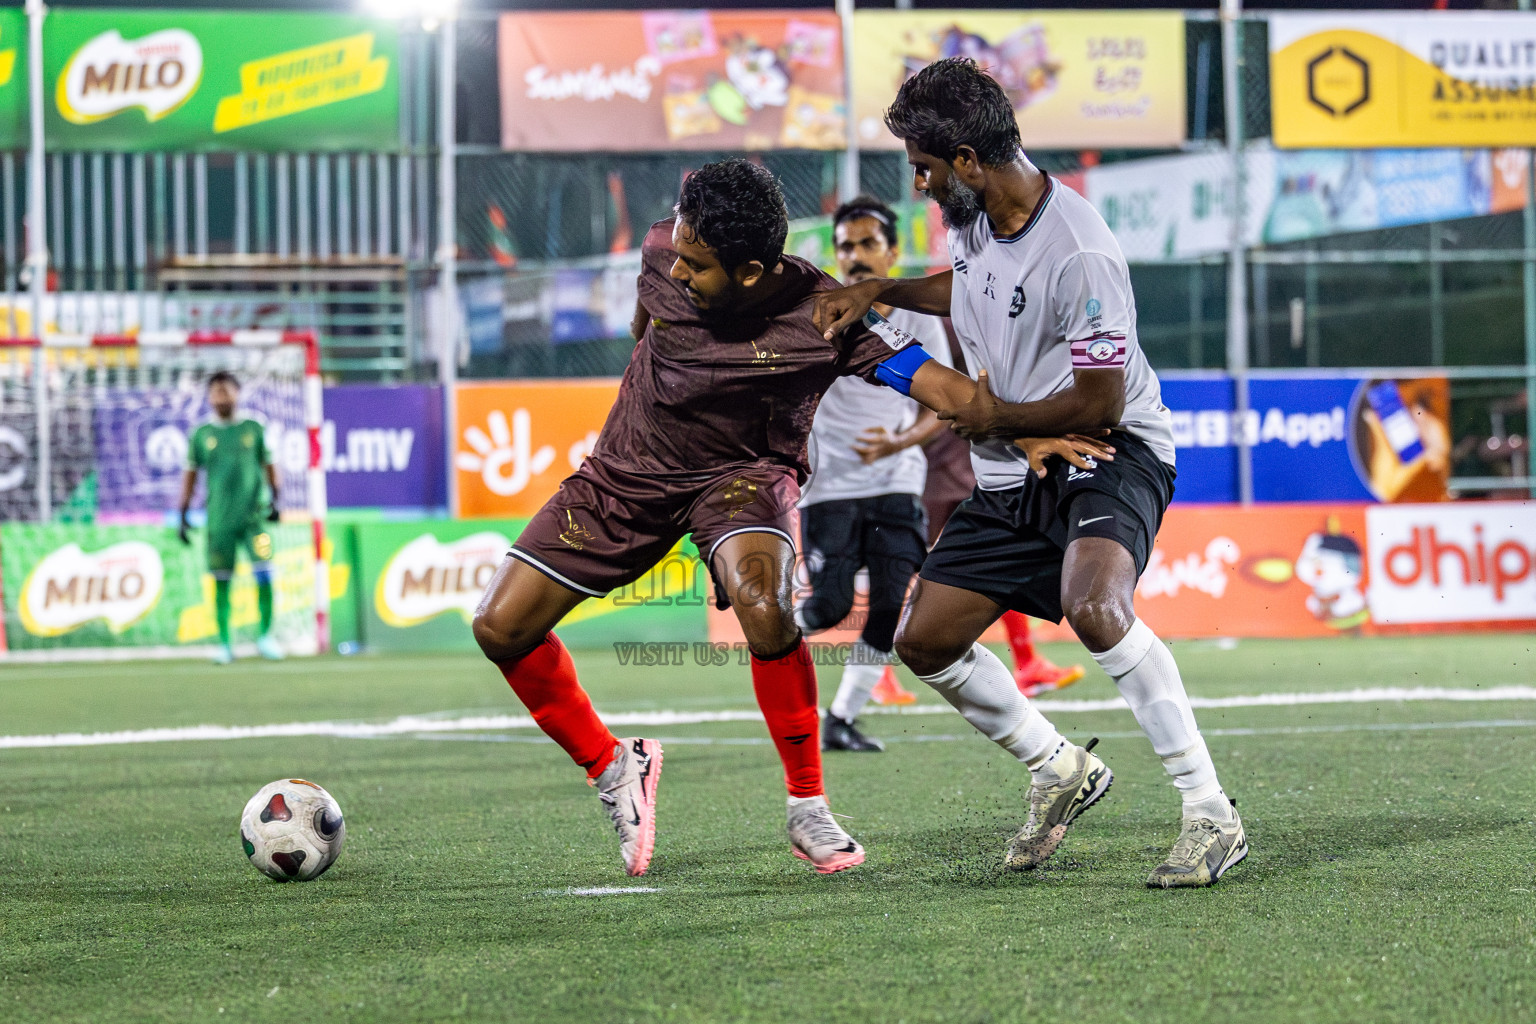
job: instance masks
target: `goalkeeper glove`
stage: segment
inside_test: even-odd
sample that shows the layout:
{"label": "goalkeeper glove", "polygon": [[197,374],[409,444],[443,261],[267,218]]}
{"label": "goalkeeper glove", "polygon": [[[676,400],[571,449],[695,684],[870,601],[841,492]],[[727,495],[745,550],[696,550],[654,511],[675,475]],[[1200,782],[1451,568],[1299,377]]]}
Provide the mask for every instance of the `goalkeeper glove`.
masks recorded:
{"label": "goalkeeper glove", "polygon": [[280,522],[281,516],[274,500],[270,505],[265,519],[269,522]]}

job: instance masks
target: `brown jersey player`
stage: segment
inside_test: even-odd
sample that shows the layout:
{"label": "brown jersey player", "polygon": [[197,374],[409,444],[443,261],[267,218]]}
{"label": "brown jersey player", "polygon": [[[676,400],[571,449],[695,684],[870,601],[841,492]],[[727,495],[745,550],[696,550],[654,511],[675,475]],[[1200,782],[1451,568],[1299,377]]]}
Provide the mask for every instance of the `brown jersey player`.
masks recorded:
{"label": "brown jersey player", "polygon": [[636,581],[690,533],[714,579],[721,604],[734,608],[751,652],[754,692],[786,771],[788,826],[793,852],[824,874],[861,864],[865,852],[837,823],[826,806],[821,769],[816,675],[792,615],[794,508],[806,470],[806,440],[820,395],[839,375],[892,382],[932,408],[954,409],[976,392],[971,379],[928,361],[903,333],[878,325],[829,340],[813,324],[814,297],[837,283],[805,261],[782,254],[788,219],[779,185],[766,169],[737,160],[705,165],[685,181],[674,219],[655,224],[644,239],[635,329],[638,345],[592,454],[532,519],[500,567],[474,616],[475,637],[544,731],[584,768],[611,816],[628,874],[644,874],[654,849],[656,788],[662,765],[662,747],[652,738],[617,739],[602,723],[576,677],[573,662],[551,630],[581,602]]}

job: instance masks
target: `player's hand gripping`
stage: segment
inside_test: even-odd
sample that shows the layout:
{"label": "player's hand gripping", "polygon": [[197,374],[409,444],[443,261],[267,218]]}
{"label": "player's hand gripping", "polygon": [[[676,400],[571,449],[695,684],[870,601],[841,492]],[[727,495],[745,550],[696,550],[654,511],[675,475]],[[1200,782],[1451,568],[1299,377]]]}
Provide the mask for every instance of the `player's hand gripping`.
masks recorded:
{"label": "player's hand gripping", "polygon": [[1078,434],[1071,434],[1055,438],[1021,438],[1014,441],[1015,445],[1025,452],[1031,470],[1041,479],[1047,476],[1046,460],[1053,456],[1060,456],[1069,464],[1083,470],[1093,470],[1097,461],[1113,462],[1115,448],[1102,439],[1110,434],[1108,430],[1102,430],[1092,437]]}
{"label": "player's hand gripping", "polygon": [[188,515],[186,510],[181,510],[179,517],[179,523],[178,536],[180,541],[183,545],[190,546],[192,542],[189,534],[190,526],[188,520]]}
{"label": "player's hand gripping", "polygon": [[949,421],[955,433],[969,441],[985,441],[996,435],[997,427],[997,414],[1000,404],[990,391],[987,371],[981,369],[975,382],[975,389],[972,397],[966,405],[947,410],[936,410],[939,419]]}
{"label": "player's hand gripping", "polygon": [[890,282],[879,279],[871,279],[850,286],[818,294],[813,312],[813,321],[816,327],[822,331],[826,340],[832,340],[842,331],[861,320],[870,309],[876,298]]}

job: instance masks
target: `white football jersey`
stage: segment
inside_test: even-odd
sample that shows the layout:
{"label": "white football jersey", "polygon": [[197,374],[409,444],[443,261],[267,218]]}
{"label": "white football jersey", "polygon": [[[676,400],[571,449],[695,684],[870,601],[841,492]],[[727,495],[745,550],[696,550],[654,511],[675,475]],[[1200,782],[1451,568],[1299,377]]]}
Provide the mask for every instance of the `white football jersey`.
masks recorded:
{"label": "white football jersey", "polygon": [[[920,408],[915,401],[886,386],[873,385],[855,377],[839,377],[824,394],[816,411],[807,445],[812,475],[803,488],[799,507],[832,500],[847,500],[899,493],[922,495],[926,480],[926,459],[920,446],[915,446],[865,465],[851,446],[858,436],[871,427],[883,427],[894,435],[913,426]],[[891,325],[914,336],[929,354],[947,366],[952,364],[948,339],[939,318],[897,308],[888,318]]]}
{"label": "white football jersey", "polygon": [[[993,395],[1012,404],[1041,400],[1072,385],[1074,368],[1124,367],[1126,383],[1125,409],[1119,426],[1148,444],[1164,463],[1175,464],[1170,415],[1161,400],[1159,383],[1137,341],[1135,308],[1128,268],[1117,241],[1093,205],[1070,188],[1048,178],[1048,191],[1031,218],[1015,236],[999,237],[984,214],[964,229],[950,229],[947,237],[954,271],[950,314],[972,375],[985,368]],[[1000,491],[1024,485],[1029,472],[1024,452],[1000,439],[972,445],[972,461],[979,488]]]}

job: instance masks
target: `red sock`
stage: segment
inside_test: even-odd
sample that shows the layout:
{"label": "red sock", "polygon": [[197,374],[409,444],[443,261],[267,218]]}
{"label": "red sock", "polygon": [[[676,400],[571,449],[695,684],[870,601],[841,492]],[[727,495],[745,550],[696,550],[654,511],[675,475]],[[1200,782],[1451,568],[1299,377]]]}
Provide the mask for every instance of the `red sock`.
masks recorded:
{"label": "red sock", "polygon": [[1035,657],[1035,649],[1030,637],[1030,628],[1027,616],[1015,610],[1009,610],[1002,615],[1001,620],[1004,626],[1016,668],[1021,668]]}
{"label": "red sock", "polygon": [[810,797],[824,795],[820,747],[817,680],[808,650],[802,638],[788,654],[769,660],[763,660],[754,655],[751,662],[755,696],[785,768],[785,778],[789,796]]}
{"label": "red sock", "polygon": [[617,740],[598,717],[587,694],[580,686],[571,656],[556,635],[550,632],[536,648],[521,657],[496,663],[504,677],[545,734],[554,740],[593,778],[600,774],[612,759]]}

